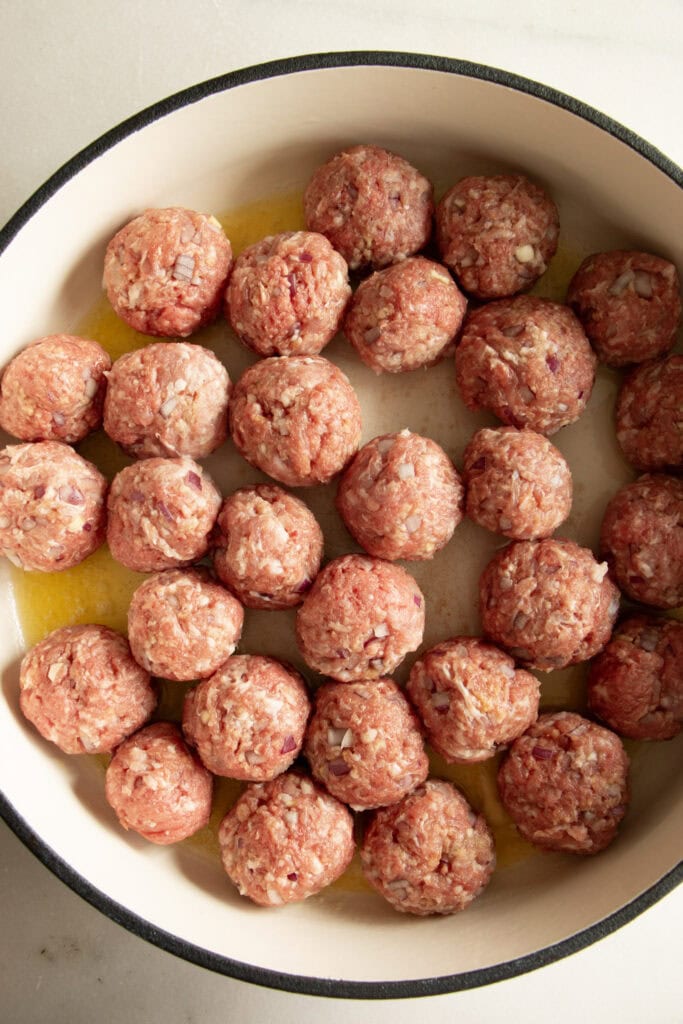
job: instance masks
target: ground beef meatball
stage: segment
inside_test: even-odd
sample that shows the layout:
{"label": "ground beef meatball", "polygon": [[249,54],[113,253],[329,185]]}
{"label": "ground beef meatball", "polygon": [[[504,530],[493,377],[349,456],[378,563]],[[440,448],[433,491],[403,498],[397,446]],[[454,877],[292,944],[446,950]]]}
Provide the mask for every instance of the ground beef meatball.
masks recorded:
{"label": "ground beef meatball", "polygon": [[0,553],[18,567],[31,571],[54,572],[71,568],[92,554],[104,541],[106,525],[105,503],[107,482],[95,466],[81,457],[67,445],[52,441],[13,445],[0,450]]}
{"label": "ground beef meatball", "polygon": [[432,365],[451,351],[466,311],[466,300],[445,268],[430,260],[414,257],[375,273],[360,284],[353,297],[344,320],[344,333],[365,363],[375,372],[401,373]]}
{"label": "ground beef meatball", "polygon": [[359,445],[361,434],[361,410],[357,397],[347,378],[334,364],[319,356],[293,356],[261,360],[247,369],[235,386],[230,407],[230,431],[237,449],[254,466],[285,485],[295,487],[327,483],[342,470]]}
{"label": "ground beef meatball", "polygon": [[627,460],[638,470],[683,472],[683,355],[671,355],[666,359],[650,362],[633,370],[622,383],[616,406],[616,431],[618,441]]}
{"label": "ground beef meatball", "polygon": [[600,539],[601,549],[609,565],[610,572],[622,590],[635,601],[661,608],[673,608],[683,604],[683,480],[661,474],[645,475],[618,491],[608,504],[602,524]]}
{"label": "ground beef meatball", "polygon": [[173,206],[165,209],[148,209],[124,226],[109,243],[105,252],[103,284],[115,313],[136,331],[155,336],[186,337],[212,321],[218,313],[232,263],[232,248],[215,217]]}
{"label": "ground beef meatball", "polygon": [[488,409],[506,424],[518,427],[527,427],[547,436],[578,419],[588,402],[595,378],[596,359],[579,322],[569,308],[547,300],[526,295],[514,299],[497,301],[477,309],[468,316],[456,353],[456,377],[463,401],[471,410]]}
{"label": "ground beef meatball", "polygon": [[291,667],[269,657],[253,655],[236,655],[228,659],[215,674],[187,693],[183,711],[183,730],[189,742],[195,746],[204,765],[215,774],[248,781],[266,781],[282,773],[290,766],[301,750],[310,708],[307,688],[301,676]]}
{"label": "ground beef meatball", "polygon": [[60,628],[51,633],[25,655],[20,667],[20,705],[22,711],[44,737],[69,754],[109,752],[146,722],[158,703],[148,673],[135,662],[125,637],[102,625],[81,625]]}
{"label": "ground beef meatball", "polygon": [[488,883],[495,866],[495,851],[491,832],[483,816],[477,815],[460,792],[447,781],[430,779],[396,804],[376,811],[364,835],[361,847],[361,862],[366,879],[396,910],[421,916],[455,913],[464,909],[480,894]]}
{"label": "ground beef meatball", "polygon": [[353,818],[345,806],[299,772],[289,772],[269,782],[249,786],[223,820],[219,832],[222,861],[226,872],[241,894],[263,906],[277,906],[307,898],[333,882],[346,870],[354,854]]}
{"label": "ground beef meatball", "polygon": [[619,608],[619,592],[607,576],[607,563],[597,563],[591,551],[568,540],[552,538],[543,540],[513,542],[497,553],[485,568],[480,581],[480,613],[485,634],[528,667],[549,671],[587,660],[604,647],[610,636]]}
{"label": "ground beef meatball", "polygon": [[514,742],[498,772],[498,786],[501,799],[521,834],[527,841],[548,850],[585,854],[597,854],[612,842],[629,801],[628,778],[629,760],[621,742],[614,733],[570,711],[542,715],[528,731]]}
{"label": "ground beef meatball", "polygon": [[554,202],[542,188],[522,175],[468,176],[455,184],[441,199],[436,212],[437,239],[443,262],[452,269],[465,290],[481,299],[491,299],[509,296],[529,287],[544,273],[557,248],[559,232],[559,214]]}
{"label": "ground beef meatball", "polygon": [[351,269],[386,266],[412,255],[424,247],[431,236],[433,209],[433,186],[423,175],[403,158],[374,145],[355,145],[338,153],[315,171],[305,190],[304,207],[306,225],[309,230],[322,233],[343,256]]}
{"label": "ground beef meatball", "polygon": [[356,454],[341,478],[337,496],[337,508],[352,536],[369,554],[387,559],[428,560],[449,541],[461,519],[464,491],[458,473],[442,448],[431,439],[406,431],[384,435],[372,440]]}
{"label": "ground beef meatball", "polygon": [[314,713],[308,728],[304,752],[314,776],[333,795],[356,810],[364,810],[395,803],[427,778],[429,766],[418,719],[398,686],[390,678],[369,682],[323,684],[316,692]]}
{"label": "ground beef meatball", "polygon": [[417,649],[423,638],[425,619],[424,598],[413,577],[402,568],[380,559],[351,554],[333,560],[321,571],[298,612],[296,628],[297,643],[307,664],[320,673],[342,682],[377,679],[393,672],[409,652]]}
{"label": "ground beef meatball", "polygon": [[108,502],[107,539],[113,558],[134,571],[147,572],[186,566],[203,557],[209,548],[209,540],[221,503],[221,497],[211,479],[196,462],[188,458],[151,458],[122,469],[112,481]]}
{"label": "ground beef meatball", "polygon": [[239,489],[225,500],[218,518],[215,536],[214,567],[220,579],[248,608],[283,609],[299,605],[318,573],[322,557],[324,540],[321,528],[310,509],[299,499],[274,485],[258,485]]}
{"label": "ground beef meatball", "polygon": [[549,536],[565,521],[571,510],[573,489],[571,472],[563,455],[546,437],[531,430],[503,427],[496,429],[481,429],[473,436],[464,452],[463,478],[466,488],[466,513],[473,521],[485,528],[513,539],[535,539]]}
{"label": "ground beef meatball", "polygon": [[100,426],[106,385],[106,372],[112,366],[109,356],[97,342],[66,334],[60,334],[40,338],[19,352],[4,370],[0,384],[0,427],[15,437],[28,442],[51,440],[75,444]]}
{"label": "ground beef meatball", "polygon": [[204,457],[221,445],[227,434],[227,411],[231,385],[227,371],[214,354],[200,345],[176,342],[152,344],[121,356],[114,364],[109,377],[104,410],[104,429],[130,456],[137,458],[177,456]]}
{"label": "ground beef meatball", "polygon": [[486,760],[521,734],[537,719],[540,685],[533,675],[516,667],[512,658],[494,646],[474,637],[454,637],[425,652],[413,665],[407,686],[407,692],[425,725],[429,742],[448,762],[467,764]]}
{"label": "ground beef meatball", "polygon": [[674,265],[661,257],[646,253],[630,251],[613,251],[591,255],[585,259],[570,282],[566,301],[576,312],[600,360],[610,366],[618,367],[647,360],[664,354],[672,348],[681,316],[680,282]]}

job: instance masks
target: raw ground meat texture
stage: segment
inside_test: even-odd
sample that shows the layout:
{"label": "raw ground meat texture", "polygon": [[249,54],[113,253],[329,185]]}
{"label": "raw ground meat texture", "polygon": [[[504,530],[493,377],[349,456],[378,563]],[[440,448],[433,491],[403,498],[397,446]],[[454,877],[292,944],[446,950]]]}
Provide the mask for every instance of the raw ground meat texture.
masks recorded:
{"label": "raw ground meat texture", "polygon": [[624,456],[639,471],[683,472],[683,355],[674,354],[662,360],[649,362],[635,368],[622,382],[616,405],[616,435]]}

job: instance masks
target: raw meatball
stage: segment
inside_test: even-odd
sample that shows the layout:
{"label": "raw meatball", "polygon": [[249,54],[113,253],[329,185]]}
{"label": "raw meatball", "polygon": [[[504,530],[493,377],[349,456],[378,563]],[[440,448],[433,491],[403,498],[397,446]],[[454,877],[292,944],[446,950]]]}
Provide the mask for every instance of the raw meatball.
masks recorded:
{"label": "raw meatball", "polygon": [[340,329],[342,317],[351,293],[346,262],[321,233],[299,231],[270,236],[244,250],[236,260],[225,297],[225,313],[232,327],[242,342],[261,356],[317,355]]}
{"label": "raw meatball", "polygon": [[113,557],[128,568],[140,572],[148,572],[190,565],[204,556],[209,548],[210,536],[222,499],[211,478],[190,458],[151,458],[122,469],[112,481],[108,502],[107,540]]}
{"label": "raw meatball", "polygon": [[466,300],[446,270],[437,263],[416,256],[376,273],[360,284],[352,299],[344,320],[344,333],[363,361],[375,372],[400,373],[435,364],[452,349],[456,335],[462,324],[466,309]]}
{"label": "raw meatball", "polygon": [[544,715],[521,737],[514,742],[498,773],[498,784],[501,800],[521,834],[527,841],[548,850],[586,854],[598,853],[612,842],[629,801],[628,780],[629,760],[621,742],[614,733],[574,713],[560,712]]}
{"label": "raw meatball", "polygon": [[123,828],[133,830],[155,844],[168,845],[186,839],[208,824],[211,811],[213,778],[184,743],[179,727],[169,722],[158,722],[143,729],[125,741],[116,751],[106,771],[105,794]]}
{"label": "raw meatball", "polygon": [[215,217],[172,206],[165,209],[148,209],[121,229],[109,243],[105,254],[103,284],[115,313],[134,329],[148,335],[176,337],[186,337],[212,321],[218,313],[232,263],[232,248]]}
{"label": "raw meatball", "polygon": [[548,300],[527,296],[521,296],[514,299],[493,302],[472,312],[467,319],[456,353],[456,377],[463,400],[470,410],[488,409],[505,423],[519,428],[527,427],[547,436],[578,419],[588,402],[595,378],[596,359],[579,322],[569,308]]}
{"label": "raw meatball", "polygon": [[132,652],[138,663],[154,676],[176,681],[188,681],[208,677],[218,669],[233,652],[240,637],[244,616],[242,605],[222,587],[211,580],[207,572],[195,570],[167,570],[144,581],[133,594],[128,613],[128,636]]}
{"label": "raw meatball", "polygon": [[449,763],[472,763],[486,760],[521,734],[537,719],[540,685],[533,675],[516,667],[511,657],[492,645],[472,637],[455,637],[440,644],[425,653],[414,663],[406,689],[426,728],[429,742]]}
{"label": "raw meatball", "polygon": [[430,558],[448,542],[462,518],[463,486],[453,464],[440,446],[431,439],[406,431],[384,435],[372,440],[357,453],[342,476],[337,496],[337,508],[352,536],[369,554],[387,559],[425,560]]}
{"label": "raw meatball", "polygon": [[195,746],[204,765],[216,775],[251,781],[262,781],[274,778],[288,768],[300,752],[310,708],[307,688],[301,676],[291,667],[269,657],[253,655],[237,655],[228,659],[216,673],[187,694],[183,711],[183,730],[189,742]]}
{"label": "raw meatball", "polygon": [[619,609],[619,592],[607,576],[607,563],[597,563],[591,551],[570,540],[552,539],[513,542],[496,554],[483,572],[480,583],[480,612],[484,630],[494,642],[505,647],[514,658],[533,668],[549,671],[587,660],[604,647],[610,636]]}
{"label": "raw meatball", "polygon": [[0,450],[0,554],[6,557],[15,565],[26,570],[52,572],[68,569],[82,561],[95,551],[104,541],[106,525],[105,500],[108,483],[96,468],[66,445],[52,441],[13,445]]}
{"label": "raw meatball", "polygon": [[657,607],[673,608],[683,604],[683,480],[661,474],[645,475],[618,491],[608,504],[601,528],[600,544],[611,573],[621,589],[634,600]]}
{"label": "raw meatball", "polygon": [[97,342],[66,334],[59,334],[38,339],[18,353],[5,369],[0,382],[0,427],[12,435],[24,441],[50,440],[77,443],[101,425],[107,372],[112,365],[109,356]]}
{"label": "raw meatball", "polygon": [[248,462],[285,485],[295,487],[327,483],[342,470],[361,442],[361,411],[357,397],[347,378],[334,364],[319,356],[293,356],[261,360],[247,369],[235,386],[230,409],[230,431],[235,445]]}
{"label": "raw meatball", "polygon": [[454,185],[441,199],[436,212],[437,240],[443,261],[451,268],[467,291],[481,299],[491,299],[512,295],[531,286],[545,271],[557,248],[559,229],[559,214],[554,202],[542,188],[522,175],[468,176]]}
{"label": "raw meatball", "polygon": [[649,363],[634,369],[622,383],[616,406],[616,427],[617,439],[627,460],[640,471],[683,471],[683,355],[672,355],[663,360]]}
{"label": "raw meatball", "polygon": [[277,906],[307,898],[335,881],[348,867],[354,853],[353,818],[345,806],[298,772],[289,772],[269,782],[249,786],[223,820],[219,832],[222,860],[226,872],[241,894],[263,906]]}
{"label": "raw meatball", "polygon": [[20,705],[22,711],[44,737],[69,754],[109,752],[146,722],[158,703],[148,673],[135,662],[125,637],[102,625],[81,625],[60,628],[51,633],[25,655],[20,668]]}
{"label": "raw meatball", "polygon": [[114,364],[109,377],[104,410],[104,429],[130,456],[137,458],[176,456],[204,457],[221,445],[227,434],[227,411],[231,385],[226,369],[212,352],[196,344],[176,342],[152,344],[121,356]]}
{"label": "raw meatball", "polygon": [[683,723],[683,623],[672,620],[635,616],[619,624],[607,646],[592,663],[588,679],[588,699],[590,710],[620,734],[634,739],[667,740],[678,734]]}
{"label": "raw meatball", "polygon": [[566,301],[576,312],[600,360],[610,366],[618,367],[647,360],[668,352],[673,345],[681,315],[680,283],[675,266],[666,260],[652,254],[630,251],[613,251],[591,255],[585,259],[570,282]]}
{"label": "raw meatball", "polygon": [[393,671],[411,651],[416,650],[422,641],[425,621],[424,598],[414,579],[402,568],[380,559],[351,554],[333,560],[321,571],[297,614],[296,634],[299,647],[306,662],[312,669],[342,682],[377,679]]}
{"label": "raw meatball", "polygon": [[421,916],[454,913],[464,909],[486,888],[495,866],[495,851],[491,832],[483,816],[476,814],[462,794],[447,781],[430,779],[399,802],[375,813],[363,839],[360,853],[363,870],[368,881],[396,910]]}
{"label": "raw meatball", "polygon": [[322,531],[312,512],[302,501],[274,485],[258,485],[239,489],[225,500],[218,518],[215,538],[214,567],[220,579],[248,608],[281,609],[297,606],[319,572],[324,542]]}
{"label": "raw meatball", "polygon": [[418,720],[402,692],[391,679],[379,679],[368,683],[333,683],[324,685],[316,691],[315,710],[307,732],[304,752],[314,776],[330,793],[356,810],[363,810],[395,803],[427,778],[429,766]]}
{"label": "raw meatball", "polygon": [[571,510],[573,489],[571,472],[563,455],[548,439],[532,430],[503,427],[496,429],[482,429],[473,436],[464,452],[463,480],[466,486],[466,513],[475,522],[485,528],[513,539],[535,539],[549,536],[565,521]]}
{"label": "raw meatball", "polygon": [[369,266],[380,267],[405,259],[425,246],[431,235],[433,210],[433,186],[423,175],[403,158],[374,145],[356,145],[342,151],[316,170],[308,184],[304,196],[304,211],[308,230],[322,233],[343,256],[352,270]]}

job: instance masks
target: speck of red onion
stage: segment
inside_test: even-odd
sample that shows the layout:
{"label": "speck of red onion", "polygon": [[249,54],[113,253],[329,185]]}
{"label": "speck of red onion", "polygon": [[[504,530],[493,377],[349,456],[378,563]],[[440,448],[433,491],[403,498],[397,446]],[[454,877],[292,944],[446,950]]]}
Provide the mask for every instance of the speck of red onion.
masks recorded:
{"label": "speck of red onion", "polygon": [[335,653],[337,658],[347,658],[349,655],[349,650],[345,648],[338,648]]}
{"label": "speck of red onion", "polygon": [[202,489],[201,479],[199,475],[193,471],[189,471],[186,475],[186,479],[187,483],[194,487],[199,491],[203,490]]}
{"label": "speck of red onion", "polygon": [[166,504],[162,501],[157,501],[157,506],[159,510],[163,516],[167,521],[174,522],[175,518],[173,514]]}
{"label": "speck of red onion", "polygon": [[132,501],[136,502],[140,502],[144,501],[145,497],[144,493],[141,491],[136,489],[131,492],[130,497]]}
{"label": "speck of red onion", "polygon": [[422,599],[418,595],[414,595],[413,598],[414,604],[419,608],[423,607],[422,606]]}
{"label": "speck of red onion", "polygon": [[287,879],[293,882],[297,881],[298,876],[296,872],[292,872],[287,875]]}
{"label": "speck of red onion", "polygon": [[36,499],[40,499],[46,494],[46,489],[42,484],[34,488],[34,496]]}
{"label": "speck of red onion", "polygon": [[86,522],[85,524],[84,522],[83,528],[82,528],[84,532],[91,532],[92,528],[92,524],[90,522]]}
{"label": "speck of red onion", "polygon": [[306,577],[295,589],[295,592],[301,594],[305,593],[311,588],[312,584],[312,580]]}
{"label": "speck of red onion", "polygon": [[331,762],[328,762],[328,768],[331,774],[337,777],[341,777],[350,773],[351,769],[341,757]]}
{"label": "speck of red onion", "polygon": [[535,759],[540,760],[547,760],[552,759],[553,755],[553,750],[548,748],[544,748],[539,746],[534,746],[532,749],[532,754]]}
{"label": "speck of red onion", "polygon": [[473,463],[471,467],[470,466],[471,470],[484,470],[486,467],[486,459],[482,456]]}
{"label": "speck of red onion", "polygon": [[300,262],[309,263],[313,262],[313,258],[312,254],[307,251],[300,252],[299,258]]}
{"label": "speck of red onion", "polygon": [[289,735],[285,737],[280,753],[281,754],[285,754],[294,751],[297,747],[296,741],[292,735]]}
{"label": "speck of red onion", "polygon": [[289,289],[290,299],[293,299],[295,297],[297,290],[297,284],[295,274],[291,273],[287,275],[287,280],[289,285]]}
{"label": "speck of red onion", "polygon": [[556,373],[559,367],[559,361],[556,356],[552,355],[548,355],[546,358],[546,363],[550,371],[554,374]]}
{"label": "speck of red onion", "polygon": [[379,327],[375,326],[365,331],[363,337],[365,344],[372,344],[378,340],[380,336],[381,332]]}
{"label": "speck of red onion", "polygon": [[85,501],[83,493],[76,487],[65,485],[60,488],[59,493],[60,500],[72,505],[81,505]]}

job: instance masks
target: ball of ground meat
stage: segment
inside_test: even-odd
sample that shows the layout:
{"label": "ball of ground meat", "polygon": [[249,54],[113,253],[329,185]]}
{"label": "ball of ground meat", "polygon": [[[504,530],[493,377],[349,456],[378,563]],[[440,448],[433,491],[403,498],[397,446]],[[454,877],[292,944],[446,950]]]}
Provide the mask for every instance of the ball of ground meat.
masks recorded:
{"label": "ball of ground meat", "polygon": [[114,364],[109,376],[107,394],[104,407],[104,429],[130,456],[137,458],[184,456],[201,459],[220,446],[227,436],[227,411],[231,385],[227,371],[214,354],[201,346],[190,343],[175,342],[152,344],[121,356]]}
{"label": "ball of ground meat", "polygon": [[106,525],[105,501],[108,483],[95,467],[66,445],[53,440],[9,446],[0,451],[0,553],[17,566],[30,571],[53,572],[69,569],[91,555],[104,542]]}
{"label": "ball of ground meat", "polygon": [[247,461],[279,482],[291,487],[308,486],[328,482],[342,470],[359,445],[361,433],[361,411],[358,399],[346,376],[332,363],[320,356],[291,356],[261,360],[246,370],[234,388],[229,414],[231,436],[237,448]]}
{"label": "ball of ground meat", "polygon": [[304,207],[306,226],[309,230],[322,233],[343,256],[351,269],[386,266],[412,255],[425,246],[431,236],[433,211],[433,186],[421,173],[403,158],[374,145],[355,145],[338,153],[315,171],[305,190]]}
{"label": "ball of ground meat", "polygon": [[635,601],[661,608],[673,608],[683,604],[683,480],[661,474],[647,474],[619,490],[607,505],[601,529],[600,540],[601,550],[608,563],[611,574],[624,592]]}
{"label": "ball of ground meat", "polygon": [[28,442],[51,440],[75,444],[101,425],[107,372],[111,366],[110,357],[97,342],[66,334],[57,334],[38,339],[18,353],[5,368],[0,383],[0,427],[15,437]]}
{"label": "ball of ground meat", "polygon": [[103,284],[115,313],[131,327],[145,334],[157,336],[186,337],[212,321],[218,313],[232,263],[232,248],[219,223],[214,217],[177,207],[161,209],[148,209],[124,226],[110,241],[105,252]]}
{"label": "ball of ground meat", "polygon": [[480,612],[484,631],[495,642],[528,667],[549,671],[587,660],[604,647],[610,636],[619,608],[619,592],[607,576],[607,563],[597,563],[591,551],[568,540],[551,538],[542,540],[512,542],[494,556],[485,568],[480,581]]}
{"label": "ball of ground meat", "polygon": [[435,364],[452,350],[466,311],[466,300],[445,268],[431,260],[415,257],[376,272],[360,284],[353,297],[344,318],[343,331],[364,362],[376,373],[400,373]]}
{"label": "ball of ground meat", "polygon": [[642,362],[668,352],[673,345],[681,316],[680,282],[674,265],[661,257],[636,251],[613,251],[591,255],[585,259],[570,282],[566,302],[574,309],[601,361],[613,367]]}
{"label": "ball of ground meat", "polygon": [[80,625],[60,628],[52,632],[26,654],[20,667],[20,706],[24,715],[46,739],[56,744],[63,752],[71,754],[109,752],[146,722],[156,706],[157,699],[148,674],[133,658],[126,638],[106,627],[98,625]]}
{"label": "ball of ground meat", "polygon": [[542,715],[528,731],[514,742],[498,772],[498,786],[501,799],[522,836],[528,841],[544,849],[585,855],[598,853],[612,843],[629,801],[628,778],[629,760],[621,742],[614,733],[570,711]]}
{"label": "ball of ground meat", "polygon": [[310,509],[299,499],[274,485],[257,485],[237,490],[225,500],[218,517],[214,541],[214,567],[219,578],[248,608],[283,609],[299,605],[318,573],[322,558],[324,542],[322,530]]}
{"label": "ball of ground meat", "polygon": [[363,838],[360,852],[363,871],[368,881],[396,910],[421,916],[455,913],[466,908],[487,886],[495,866],[495,850],[492,836],[485,819],[471,808],[466,799],[456,788],[446,781],[430,779],[396,804],[375,812]]}
{"label": "ball of ground meat", "polygon": [[409,652],[417,649],[423,638],[425,619],[424,597],[413,577],[402,568],[380,559],[352,554],[332,560],[319,574],[297,614],[296,635],[298,646],[307,664],[316,671],[342,682],[377,679],[394,671]]}
{"label": "ball of ground meat", "polygon": [[446,545],[462,518],[463,488],[459,475],[443,449],[431,439],[406,431],[383,435],[372,440],[355,455],[341,478],[337,496],[337,508],[352,536],[369,554],[387,559],[427,560]]}
{"label": "ball of ground meat", "polygon": [[596,358],[578,320],[568,308],[548,300],[527,296],[493,302],[473,311],[467,318],[455,356],[457,381],[463,401],[470,410],[488,409],[505,423],[519,428],[527,427],[547,436],[578,419],[587,404],[595,379]]}
{"label": "ball of ground meat", "polygon": [[188,458],[151,458],[125,468],[116,475],[111,486],[108,502],[107,542],[114,558],[133,571],[148,572],[186,566],[203,557],[209,549],[210,536],[221,504],[221,497],[211,479],[196,462]]}
{"label": "ball of ground meat", "polygon": [[289,772],[269,782],[249,786],[223,820],[218,834],[224,869],[241,894],[263,906],[277,906],[305,899],[331,884],[346,870],[354,854],[353,819],[346,807],[299,772]]}
{"label": "ball of ground meat", "polygon": [[642,471],[683,471],[683,355],[671,355],[665,359],[651,362],[635,368],[622,383],[616,403],[616,430],[617,438],[626,459],[636,468]]}
{"label": "ball of ground meat", "polygon": [[562,453],[544,436],[531,430],[503,427],[496,429],[481,429],[473,436],[465,450],[463,458],[463,478],[466,488],[466,514],[479,525],[513,539],[535,539],[549,536],[565,521],[571,510],[573,489],[571,471]]}

